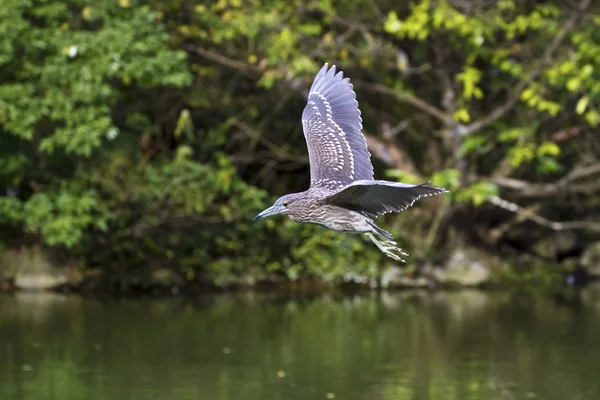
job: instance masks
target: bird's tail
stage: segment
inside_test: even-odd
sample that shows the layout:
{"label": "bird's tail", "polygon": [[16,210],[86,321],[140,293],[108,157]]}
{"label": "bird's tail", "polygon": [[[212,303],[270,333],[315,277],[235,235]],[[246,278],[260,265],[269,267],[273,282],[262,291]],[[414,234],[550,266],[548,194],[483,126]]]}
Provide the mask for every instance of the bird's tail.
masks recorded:
{"label": "bird's tail", "polygon": [[375,233],[380,236],[388,240],[393,240],[393,236],[388,232],[384,230],[379,227],[371,220],[367,220],[367,221],[371,227],[373,227]]}

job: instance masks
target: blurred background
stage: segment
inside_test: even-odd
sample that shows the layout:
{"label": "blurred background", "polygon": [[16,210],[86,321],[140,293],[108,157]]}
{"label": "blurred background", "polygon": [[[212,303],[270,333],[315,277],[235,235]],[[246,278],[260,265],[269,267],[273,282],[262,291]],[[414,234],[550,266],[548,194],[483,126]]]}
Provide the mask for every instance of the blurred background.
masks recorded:
{"label": "blurred background", "polygon": [[[582,268],[589,274],[600,274],[600,160],[599,111],[600,9],[590,1],[418,1],[402,4],[386,1],[132,1],[34,1],[6,0],[1,12],[0,97],[0,218],[3,259],[42,259],[71,268],[69,277],[76,286],[81,273],[124,287],[139,286],[158,278],[217,285],[308,280],[378,284],[425,284],[420,279],[466,283],[511,279],[546,280]],[[308,160],[300,119],[312,78],[325,61],[338,66],[354,83],[377,176],[415,184],[428,180],[451,191],[445,198],[425,199],[407,212],[380,219],[410,254],[408,269],[397,270],[372,244],[360,236],[341,234],[279,218],[250,224],[251,218],[280,195],[308,187]],[[4,268],[4,280],[20,275]]]}
{"label": "blurred background", "polygon": [[[597,378],[585,378],[598,364],[598,286],[579,289],[600,275],[600,5],[595,1],[471,0],[321,0],[217,0],[3,0],[0,9],[0,289],[13,293],[0,298],[0,398],[201,398],[238,399],[295,398],[518,399],[596,399],[600,394]],[[305,190],[309,183],[308,159],[300,118],[313,77],[325,62],[336,65],[353,82],[377,178],[414,183],[428,181],[451,190],[447,196],[421,200],[410,210],[378,219],[410,255],[402,266],[387,258],[367,239],[278,218],[250,223],[251,218],[282,194]],[[354,297],[339,288],[480,288],[457,292],[368,293]],[[234,294],[206,298],[198,293],[229,288],[292,289],[292,294]],[[115,300],[115,295],[190,293],[188,298]],[[29,292],[40,288],[102,296],[98,298]],[[312,290],[323,287],[338,289],[327,293]]]}

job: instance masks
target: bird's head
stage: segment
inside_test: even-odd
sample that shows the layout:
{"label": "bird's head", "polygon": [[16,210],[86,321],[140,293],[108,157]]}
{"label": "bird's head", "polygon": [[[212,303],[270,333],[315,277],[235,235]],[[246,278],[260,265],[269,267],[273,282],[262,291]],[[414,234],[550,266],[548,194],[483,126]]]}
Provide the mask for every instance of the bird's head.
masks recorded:
{"label": "bird's head", "polygon": [[274,204],[260,213],[256,215],[253,219],[253,221],[262,218],[274,215],[281,214],[285,215],[290,213],[299,197],[296,193],[285,195],[276,200]]}

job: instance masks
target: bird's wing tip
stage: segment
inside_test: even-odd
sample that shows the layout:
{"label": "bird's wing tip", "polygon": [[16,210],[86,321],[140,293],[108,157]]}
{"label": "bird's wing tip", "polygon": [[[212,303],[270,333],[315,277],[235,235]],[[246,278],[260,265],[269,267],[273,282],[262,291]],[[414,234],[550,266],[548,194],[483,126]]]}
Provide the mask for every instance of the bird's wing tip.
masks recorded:
{"label": "bird's wing tip", "polygon": [[336,71],[337,69],[335,64],[332,64],[330,69],[328,70],[328,74],[329,73],[333,76],[337,75],[336,74]]}
{"label": "bird's wing tip", "polygon": [[325,62],[317,75],[318,76],[329,76],[338,79],[347,83],[351,85],[350,80],[348,77],[344,78],[344,73],[338,68],[336,64],[331,64],[330,66],[329,62]]}

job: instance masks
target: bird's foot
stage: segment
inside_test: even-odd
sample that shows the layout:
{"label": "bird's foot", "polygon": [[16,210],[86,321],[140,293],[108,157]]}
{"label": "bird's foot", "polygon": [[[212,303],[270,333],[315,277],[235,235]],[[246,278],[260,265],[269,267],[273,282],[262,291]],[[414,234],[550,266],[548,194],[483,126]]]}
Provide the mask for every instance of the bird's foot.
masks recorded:
{"label": "bird's foot", "polygon": [[382,241],[383,246],[382,250],[384,254],[393,259],[405,263],[406,261],[402,257],[406,257],[409,255],[401,249],[396,242],[390,240]]}
{"label": "bird's foot", "polygon": [[367,235],[377,246],[381,251],[389,257],[397,261],[406,262],[401,256],[408,256],[408,254],[403,251],[396,242],[392,240],[376,238],[370,231]]}

